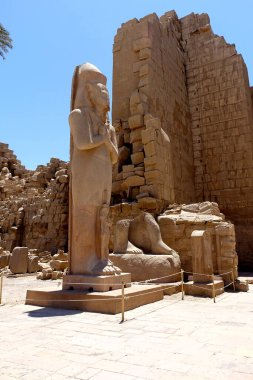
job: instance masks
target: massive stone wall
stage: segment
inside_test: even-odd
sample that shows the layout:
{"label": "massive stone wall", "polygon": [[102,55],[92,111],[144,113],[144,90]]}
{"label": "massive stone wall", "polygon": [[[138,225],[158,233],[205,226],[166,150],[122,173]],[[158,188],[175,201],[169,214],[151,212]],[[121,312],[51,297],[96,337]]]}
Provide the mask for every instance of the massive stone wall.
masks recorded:
{"label": "massive stone wall", "polygon": [[[218,202],[222,212],[235,223],[237,244],[241,264],[253,267],[253,185],[253,159],[252,154],[253,121],[252,90],[249,86],[247,70],[241,55],[237,53],[234,45],[227,44],[225,39],[213,33],[208,15],[191,14],[179,20],[173,10],[158,18],[154,13],[139,20],[134,19],[122,25],[115,38],[114,47],[113,118],[117,127],[119,145],[124,152],[123,161],[114,175],[114,193],[120,193],[123,188],[127,189],[125,196],[131,198],[132,184],[137,184],[136,176],[137,166],[142,166],[143,170],[142,185],[134,193],[132,198],[142,196],[142,191],[147,192],[152,197],[170,202],[186,203],[192,201],[199,202],[208,200]],[[134,162],[136,146],[142,153],[141,164]],[[159,138],[156,133],[166,137],[167,145],[158,144]],[[138,135],[138,145],[132,144]],[[129,155],[126,154],[125,147],[129,148]]]}
{"label": "massive stone wall", "polygon": [[185,43],[186,71],[192,126],[195,174],[196,201],[209,200],[218,202],[221,209],[236,225],[237,239],[237,246],[240,254],[241,262],[253,264],[253,258],[251,254],[253,247],[253,149],[253,112],[251,94],[246,66],[241,55],[236,52],[235,46],[227,43],[224,38],[214,34],[211,28],[209,18],[207,14],[199,15],[192,14],[181,19],[182,31],[182,36]]}
{"label": "massive stone wall", "polygon": [[[188,142],[192,140],[191,133],[189,108],[185,78],[185,69],[184,54],[181,43],[181,26],[175,12],[168,12],[160,19],[154,14],[145,17],[139,21],[134,19],[122,25],[115,38],[114,49],[113,94],[113,122],[117,128],[120,152],[126,152],[123,156],[117,171],[115,172],[113,194],[125,190],[128,198],[134,199],[143,193],[147,193],[155,198],[168,201],[191,202],[194,198],[194,178],[192,145]],[[127,155],[126,146],[129,150],[129,154]]]}

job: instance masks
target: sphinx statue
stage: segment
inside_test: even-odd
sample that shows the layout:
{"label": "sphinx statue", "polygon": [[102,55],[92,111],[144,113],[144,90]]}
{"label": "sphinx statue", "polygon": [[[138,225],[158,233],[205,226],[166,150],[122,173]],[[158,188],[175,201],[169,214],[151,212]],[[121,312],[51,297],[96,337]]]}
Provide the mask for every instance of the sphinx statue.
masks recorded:
{"label": "sphinx statue", "polygon": [[71,134],[70,149],[70,165],[71,171],[69,207],[69,249],[70,253],[69,274],[76,275],[112,275],[120,273],[120,269],[114,266],[108,259],[109,228],[108,217],[111,193],[112,179],[112,166],[117,162],[118,152],[115,131],[108,118],[108,112],[110,108],[108,91],[106,87],[106,78],[99,69],[89,63],[87,63],[76,67],[72,81],[71,110],[69,117],[69,122]]}

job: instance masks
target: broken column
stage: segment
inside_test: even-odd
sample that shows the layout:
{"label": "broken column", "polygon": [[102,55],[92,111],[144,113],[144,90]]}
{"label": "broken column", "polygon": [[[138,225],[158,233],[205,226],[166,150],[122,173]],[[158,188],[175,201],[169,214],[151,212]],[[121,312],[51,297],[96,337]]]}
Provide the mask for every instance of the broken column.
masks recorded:
{"label": "broken column", "polygon": [[198,230],[194,230],[191,235],[191,244],[192,254],[193,272],[192,281],[187,282],[185,285],[185,293],[189,295],[204,296],[213,297],[213,287],[214,287],[216,295],[218,295],[224,292],[224,283],[222,279],[214,276],[213,271],[212,247],[211,236],[207,231]]}

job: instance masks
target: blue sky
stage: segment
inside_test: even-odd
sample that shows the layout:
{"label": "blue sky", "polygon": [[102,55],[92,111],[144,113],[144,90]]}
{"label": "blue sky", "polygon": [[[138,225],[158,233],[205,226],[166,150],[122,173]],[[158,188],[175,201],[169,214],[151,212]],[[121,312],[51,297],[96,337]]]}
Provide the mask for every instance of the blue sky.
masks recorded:
{"label": "blue sky", "polygon": [[242,54],[248,67],[250,81],[253,85],[253,46],[252,42],[253,30],[252,16],[253,12],[253,0],[190,0],[82,0],[1,0],[1,11],[0,22],[10,31],[14,47],[7,55],[5,61],[0,59],[1,100],[0,105],[0,141],[8,143],[25,166],[31,170],[40,164],[46,164],[52,156],[65,160],[69,159],[69,134],[68,119],[72,73],[76,65],[88,61],[98,66],[108,78],[108,87],[111,92],[112,60],[112,50],[113,38],[121,24],[134,17],[139,18],[154,12],[160,16],[167,11],[174,9],[180,18],[192,12],[209,14],[214,32],[225,37],[226,41],[235,44],[238,52]]}

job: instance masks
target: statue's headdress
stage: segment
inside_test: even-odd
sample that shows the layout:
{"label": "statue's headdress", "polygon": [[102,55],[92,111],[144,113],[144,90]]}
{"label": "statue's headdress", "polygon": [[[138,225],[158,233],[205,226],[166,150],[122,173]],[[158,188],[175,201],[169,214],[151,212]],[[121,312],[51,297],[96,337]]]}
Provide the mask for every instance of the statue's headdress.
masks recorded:
{"label": "statue's headdress", "polygon": [[94,65],[89,63],[85,63],[76,67],[73,76],[72,82],[71,99],[71,107],[70,105],[71,112],[74,108],[74,103],[75,101],[78,84],[79,80],[85,83],[99,82],[105,85],[106,85],[107,80],[106,78],[100,70]]}

